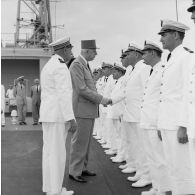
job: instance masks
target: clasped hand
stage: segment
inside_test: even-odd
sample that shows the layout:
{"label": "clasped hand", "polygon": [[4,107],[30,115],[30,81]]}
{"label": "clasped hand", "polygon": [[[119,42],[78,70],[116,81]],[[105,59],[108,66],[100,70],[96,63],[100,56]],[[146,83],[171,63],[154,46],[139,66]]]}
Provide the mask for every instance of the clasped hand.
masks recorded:
{"label": "clasped hand", "polygon": [[103,98],[101,102],[101,104],[105,107],[107,107],[107,105],[112,105],[112,99],[108,98]]}

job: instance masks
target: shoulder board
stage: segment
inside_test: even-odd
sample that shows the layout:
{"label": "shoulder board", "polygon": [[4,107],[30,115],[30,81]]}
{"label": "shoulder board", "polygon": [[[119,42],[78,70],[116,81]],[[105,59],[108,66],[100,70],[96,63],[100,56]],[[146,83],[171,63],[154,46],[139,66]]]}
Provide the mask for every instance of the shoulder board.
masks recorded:
{"label": "shoulder board", "polygon": [[195,52],[190,49],[186,47],[183,47],[184,49],[190,53],[194,53]]}

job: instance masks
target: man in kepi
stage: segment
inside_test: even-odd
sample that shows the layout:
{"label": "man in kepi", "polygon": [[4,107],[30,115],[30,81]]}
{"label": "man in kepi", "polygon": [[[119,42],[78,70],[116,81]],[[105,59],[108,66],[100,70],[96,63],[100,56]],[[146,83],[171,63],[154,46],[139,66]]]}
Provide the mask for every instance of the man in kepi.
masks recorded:
{"label": "man in kepi", "polygon": [[54,50],[55,55],[52,56],[52,57],[44,67],[41,73],[41,85],[42,83],[40,114],[40,122],[42,122],[43,134],[43,163],[42,161],[43,169],[43,192],[45,192],[49,195],[72,195],[74,191],[67,191],[66,188],[62,188],[63,181],[64,177],[66,157],[66,153],[65,144],[68,131],[74,132],[76,129],[76,123],[74,117],[72,106],[72,86],[70,73],[67,67],[66,62],[70,60],[72,53],[72,46],[70,42],[69,38],[64,38],[50,44],[50,45]]}
{"label": "man in kepi", "polygon": [[111,103],[111,100],[108,99],[97,93],[95,82],[90,68],[88,62],[93,60],[97,54],[96,49],[97,49],[95,40],[82,40],[81,43],[81,53],[73,62],[70,67],[71,74],[73,86],[73,106],[74,112],[78,126],[78,127],[72,138],[71,143],[70,153],[69,176],[72,179],[78,182],[84,183],[88,181],[82,176],[95,176],[96,174],[88,170],[87,168],[89,156],[90,145],[94,124],[95,118],[99,117],[99,105],[100,103],[104,105]]}

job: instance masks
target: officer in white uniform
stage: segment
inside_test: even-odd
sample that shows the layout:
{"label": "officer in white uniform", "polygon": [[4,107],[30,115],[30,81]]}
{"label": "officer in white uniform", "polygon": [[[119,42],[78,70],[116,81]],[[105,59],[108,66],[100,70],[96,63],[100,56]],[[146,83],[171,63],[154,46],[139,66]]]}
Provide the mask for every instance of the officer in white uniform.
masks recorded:
{"label": "officer in white uniform", "polygon": [[180,127],[182,120],[181,122],[180,113],[182,108],[183,90],[184,92],[185,73],[187,68],[190,64],[191,57],[189,52],[184,49],[182,43],[185,35],[185,31],[189,29],[187,26],[181,23],[170,20],[165,20],[161,22],[162,27],[159,33],[161,37],[160,41],[162,42],[163,48],[169,50],[169,53],[162,76],[160,91],[160,101],[158,120],[158,127],[161,131],[163,145],[165,153],[165,157],[167,162],[171,179],[171,189],[173,195],[190,194],[195,194],[195,182],[192,178],[192,172],[190,164],[190,157],[189,153],[188,140],[186,128]]}
{"label": "officer in white uniform", "polygon": [[49,195],[72,195],[74,191],[68,191],[64,188],[62,186],[65,171],[66,153],[65,144],[68,131],[74,132],[76,129],[76,123],[74,117],[72,105],[72,85],[70,73],[65,63],[71,59],[72,53],[72,46],[69,38],[64,38],[50,44],[50,45],[54,50],[55,56],[54,54],[41,71],[41,77],[42,91],[41,95],[40,118],[39,122],[42,122],[43,134],[43,163],[42,161],[43,169],[43,192],[45,192]]}
{"label": "officer in white uniform", "polygon": [[146,41],[144,48],[144,56],[143,54],[144,63],[151,66],[152,68],[150,72],[150,75],[146,83],[144,94],[142,102],[141,111],[140,127],[143,128],[144,134],[144,146],[148,160],[149,168],[152,181],[152,185],[153,187],[150,191],[142,192],[142,195],[155,195],[158,191],[158,195],[162,195],[166,192],[170,191],[170,181],[168,178],[168,171],[165,160],[162,142],[158,135],[157,126],[158,112],[159,106],[160,90],[162,73],[164,68],[164,66],[161,61],[162,50],[158,45],[150,41]]}
{"label": "officer in white uniform", "polygon": [[[128,161],[129,156],[129,152],[128,142],[129,142],[127,138],[128,133],[126,131],[123,124],[123,116],[125,108],[124,100],[122,100],[118,103],[117,103],[119,107],[121,107],[122,112],[120,112],[120,118],[121,122],[120,126],[121,130],[121,138],[119,151],[115,157],[111,157],[112,162],[117,163],[123,162],[124,161]],[[122,78],[121,84],[119,88],[117,93],[112,94],[112,99],[114,99],[118,97],[118,94],[122,94],[123,95],[126,88],[127,82],[132,70],[132,66],[130,65],[128,56],[129,52],[128,49],[123,52],[123,49],[122,52],[120,59],[121,57],[121,62],[122,64],[126,69],[125,75]],[[119,168],[124,169],[126,169],[128,165],[128,163],[119,166]]]}
{"label": "officer in white uniform", "polygon": [[148,176],[148,172],[146,163],[147,161],[144,152],[143,148],[142,131],[139,126],[140,119],[141,103],[142,98],[145,85],[146,81],[149,76],[150,70],[151,68],[142,62],[142,55],[143,53],[141,48],[135,45],[130,45],[128,49],[129,53],[128,55],[130,64],[134,68],[127,79],[124,93],[113,99],[113,104],[124,99],[125,104],[125,108],[123,116],[123,128],[127,131],[128,146],[129,152],[128,150],[129,158],[128,160],[129,166],[121,172],[128,173],[135,172],[137,168],[136,180],[134,180],[138,182],[132,184],[133,187],[143,187],[151,183],[151,182]]}
{"label": "officer in white uniform", "polygon": [[[187,83],[186,90],[187,88],[187,93],[184,94],[187,95],[187,96],[184,103],[186,105],[184,111],[188,111],[187,115],[188,113],[187,131],[189,139],[190,152],[191,158],[191,163],[193,174],[194,179],[195,177],[195,119],[194,121],[195,115],[195,55],[193,52],[192,62],[190,67],[189,65],[189,69],[187,75]],[[195,0],[193,0],[193,2],[191,6],[187,9],[187,11],[192,13],[191,18],[194,22],[195,24]]]}
{"label": "officer in white uniform", "polygon": [[[105,151],[105,153],[109,155],[113,155],[116,154],[119,148],[119,143],[121,138],[120,127],[120,119],[122,110],[120,109],[122,108],[120,104],[114,104],[116,105],[109,106],[107,110],[107,117],[108,121],[109,135],[110,149]],[[122,79],[120,78],[123,76],[125,72],[125,68],[119,65],[115,64],[113,68],[113,77],[115,82],[113,86],[112,90],[109,97],[110,98],[116,93],[118,93],[118,91],[120,88]]]}

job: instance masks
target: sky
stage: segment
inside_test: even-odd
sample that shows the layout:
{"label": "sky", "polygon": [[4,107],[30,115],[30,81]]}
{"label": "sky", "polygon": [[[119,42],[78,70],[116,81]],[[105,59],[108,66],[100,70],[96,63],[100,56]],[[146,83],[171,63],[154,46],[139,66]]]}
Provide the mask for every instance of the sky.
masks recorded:
{"label": "sky", "polygon": [[[59,25],[64,25],[64,29],[57,29],[57,33],[54,36],[56,39],[69,36],[73,45],[74,45],[73,52],[75,56],[78,56],[80,52],[80,44],[81,40],[95,39],[98,47],[99,47],[98,54],[95,59],[91,64],[95,67],[100,66],[102,62],[116,63],[120,63],[121,49],[126,49],[129,43],[134,43],[143,47],[144,40],[149,40],[154,42],[161,46],[160,37],[157,33],[160,31],[160,19],[167,19],[176,20],[176,0],[57,0],[55,13],[55,3],[51,1],[52,25]],[[1,0],[1,33],[15,33],[15,28],[17,9],[17,0]],[[190,13],[185,10],[192,4],[192,0],[177,0],[178,4],[178,17],[179,21],[184,23],[190,27],[190,29],[187,33],[183,44],[191,49],[195,50],[195,25],[190,18]]]}

